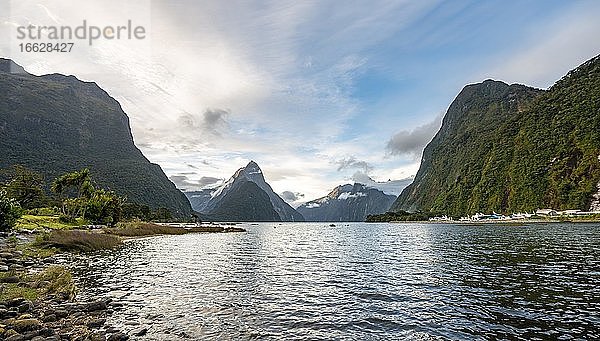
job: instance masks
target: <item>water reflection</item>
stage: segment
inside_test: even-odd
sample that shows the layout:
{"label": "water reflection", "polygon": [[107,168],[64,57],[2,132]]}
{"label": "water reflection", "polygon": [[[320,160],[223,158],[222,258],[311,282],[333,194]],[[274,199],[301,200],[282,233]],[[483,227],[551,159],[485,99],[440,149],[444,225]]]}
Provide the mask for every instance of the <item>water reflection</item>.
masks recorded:
{"label": "water reflection", "polygon": [[478,226],[397,224],[353,224],[331,227],[321,224],[262,224],[258,226],[246,226],[249,232],[236,234],[204,234],[158,237],[130,241],[117,251],[97,253],[76,259],[74,266],[82,296],[107,295],[124,302],[123,310],[114,314],[112,322],[127,330],[143,325],[151,326],[146,339],[168,340],[209,338],[232,339],[276,338],[307,339],[334,339],[403,338],[498,339],[599,338],[600,292],[600,229],[594,225]]}

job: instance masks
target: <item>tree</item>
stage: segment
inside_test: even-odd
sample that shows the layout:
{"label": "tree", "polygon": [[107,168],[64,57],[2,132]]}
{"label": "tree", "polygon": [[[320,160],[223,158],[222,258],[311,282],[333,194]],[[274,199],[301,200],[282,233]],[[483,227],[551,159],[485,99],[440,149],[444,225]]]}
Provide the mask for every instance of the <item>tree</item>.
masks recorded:
{"label": "tree", "polygon": [[125,201],[125,199],[116,195],[114,192],[101,189],[94,191],[89,199],[87,200],[84,218],[95,224],[103,224],[114,225],[121,219],[122,213],[122,207]]}
{"label": "tree", "polygon": [[52,191],[59,195],[64,197],[62,208],[63,217],[71,221],[81,217],[95,224],[105,224],[114,225],[121,219],[125,198],[120,197],[111,191],[103,189],[96,189],[92,184],[91,174],[87,168],[82,170],[64,174],[53,181],[52,186]]}
{"label": "tree", "polygon": [[153,212],[149,206],[145,205],[138,204],[130,202],[125,202],[122,206],[122,218],[129,220],[134,219],[138,219],[146,221],[149,221],[153,219]]}
{"label": "tree", "polygon": [[21,207],[27,209],[41,207],[44,205],[47,200],[46,194],[44,190],[44,176],[21,165],[14,165],[10,171],[10,177],[6,184],[5,189],[7,195],[17,201]]}
{"label": "tree", "polygon": [[168,209],[163,207],[159,207],[154,213],[154,215],[153,220],[160,221],[169,221],[173,219],[172,212]]}
{"label": "tree", "polygon": [[21,209],[18,203],[15,199],[9,197],[5,191],[1,189],[0,194],[0,231],[6,231],[14,227],[17,221],[21,215]]}
{"label": "tree", "polygon": [[79,216],[84,216],[87,205],[87,200],[90,199],[95,190],[94,185],[93,187],[89,169],[85,168],[84,169],[64,174],[53,181],[51,188],[52,191],[60,196],[76,196],[73,198],[64,198],[62,206],[62,213],[70,219],[73,219]]}
{"label": "tree", "polygon": [[51,189],[54,192],[61,195],[65,194],[69,194],[70,191],[75,191],[77,197],[90,197],[94,190],[94,186],[92,184],[91,177],[89,169],[85,168],[84,169],[64,174],[53,181]]}

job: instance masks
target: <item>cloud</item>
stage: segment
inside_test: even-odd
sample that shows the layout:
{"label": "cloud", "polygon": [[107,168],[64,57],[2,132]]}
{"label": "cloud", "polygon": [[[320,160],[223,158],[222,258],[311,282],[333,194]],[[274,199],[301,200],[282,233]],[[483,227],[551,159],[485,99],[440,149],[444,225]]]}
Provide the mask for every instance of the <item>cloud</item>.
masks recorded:
{"label": "cloud", "polygon": [[306,195],[303,194],[298,192],[286,191],[285,191],[280,194],[282,199],[287,202],[290,203],[300,200]]}
{"label": "cloud", "polygon": [[227,120],[227,116],[231,113],[227,110],[221,109],[209,109],[211,108],[205,110],[200,119],[198,119],[192,114],[188,112],[184,112],[178,117],[177,122],[179,129],[188,132],[196,133],[202,131],[200,132],[211,134],[217,136],[221,136],[226,131],[229,126]]}
{"label": "cloud", "polygon": [[198,126],[194,116],[189,113],[183,113],[177,120],[180,127],[185,129],[188,130],[193,130],[198,128]]}
{"label": "cloud", "polygon": [[369,175],[361,171],[357,171],[352,175],[351,179],[352,181],[364,184],[366,184],[374,181]]}
{"label": "cloud", "polygon": [[438,115],[434,120],[426,124],[417,127],[412,130],[403,130],[393,135],[387,143],[386,148],[387,153],[391,155],[402,156],[411,156],[414,158],[418,158],[421,154],[424,148],[431,140],[441,126],[442,115]]}
{"label": "cloud", "polygon": [[358,160],[353,156],[349,156],[351,157],[344,158],[339,160],[335,162],[338,166],[337,170],[340,171],[350,169],[362,169],[365,173],[369,173],[373,168],[368,162],[360,160]]}
{"label": "cloud", "polygon": [[355,182],[363,184],[367,186],[375,188],[382,191],[387,194],[394,195],[398,196],[404,188],[413,182],[414,178],[413,176],[397,180],[391,180],[380,182],[374,180],[368,175],[360,171],[356,171],[353,175],[351,179]]}
{"label": "cloud", "polygon": [[220,135],[229,125],[227,119],[230,113],[228,110],[220,109],[207,109],[203,114],[203,126],[204,130],[212,133],[216,135]]}
{"label": "cloud", "polygon": [[175,184],[177,188],[181,189],[190,190],[199,190],[210,186],[215,185],[224,180],[223,179],[214,177],[207,176],[203,176],[196,180],[191,179],[186,175],[181,174],[170,176],[169,179]]}

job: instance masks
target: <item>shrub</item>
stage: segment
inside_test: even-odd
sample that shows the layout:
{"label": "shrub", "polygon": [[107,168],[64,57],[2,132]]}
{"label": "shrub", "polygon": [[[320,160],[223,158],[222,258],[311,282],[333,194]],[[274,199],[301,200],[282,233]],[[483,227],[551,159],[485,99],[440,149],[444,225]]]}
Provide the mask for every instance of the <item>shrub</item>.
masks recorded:
{"label": "shrub", "polygon": [[185,229],[178,227],[165,226],[152,223],[148,223],[139,221],[132,221],[134,222],[123,223],[119,223],[116,228],[105,229],[106,232],[112,234],[120,236],[129,237],[141,236],[160,235],[162,234],[167,235],[178,235],[188,233],[189,231]]}
{"label": "shrub", "polygon": [[5,188],[8,195],[16,200],[20,204],[22,208],[29,209],[43,206],[48,201],[44,189],[45,184],[43,175],[27,168],[21,165],[13,165],[9,171],[10,175],[10,179],[7,183]]}
{"label": "shrub", "polygon": [[68,215],[62,214],[60,214],[58,219],[60,223],[69,224],[75,223],[76,222],[76,218]]}
{"label": "shrub", "polygon": [[17,201],[7,196],[6,192],[2,190],[0,193],[0,231],[4,231],[12,229],[15,225],[17,221],[22,215],[22,211],[20,206]]}
{"label": "shrub", "polygon": [[122,211],[122,206],[125,200],[114,193],[114,192],[101,189],[95,190],[87,201],[84,217],[95,224],[99,224],[114,225],[120,220]]}
{"label": "shrub", "polygon": [[45,236],[38,242],[41,246],[50,247],[55,247],[67,251],[81,251],[85,252],[106,249],[111,249],[122,244],[122,240],[118,236],[101,233],[88,232],[80,230],[56,230]]}

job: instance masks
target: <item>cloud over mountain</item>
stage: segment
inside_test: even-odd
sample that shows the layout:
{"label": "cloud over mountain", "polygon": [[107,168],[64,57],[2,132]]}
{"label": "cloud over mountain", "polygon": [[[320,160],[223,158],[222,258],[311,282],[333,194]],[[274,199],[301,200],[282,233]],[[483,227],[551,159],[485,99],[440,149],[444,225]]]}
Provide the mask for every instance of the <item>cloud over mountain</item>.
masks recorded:
{"label": "cloud over mountain", "polygon": [[336,161],[337,167],[338,165],[337,170],[340,171],[350,169],[360,169],[367,173],[374,168],[374,167],[367,162],[361,160],[357,160],[354,156],[350,156]]}
{"label": "cloud over mountain", "polygon": [[399,156],[410,156],[414,158],[418,158],[426,145],[433,137],[439,129],[441,125],[442,115],[438,115],[433,121],[417,127],[411,130],[403,130],[393,135],[388,141],[386,145],[386,150],[389,154]]}
{"label": "cloud over mountain", "polygon": [[280,195],[282,199],[289,203],[292,203],[296,201],[302,200],[303,197],[304,199],[304,194],[298,192],[286,191],[285,191],[280,194]]}
{"label": "cloud over mountain", "polygon": [[196,180],[188,178],[188,175],[180,174],[176,175],[173,175],[168,178],[180,189],[198,190],[214,185],[218,184],[218,183],[223,181],[223,179],[214,177],[203,176]]}

